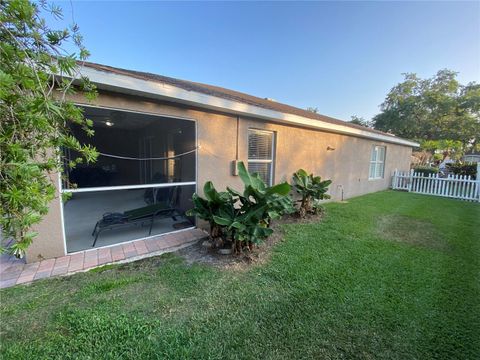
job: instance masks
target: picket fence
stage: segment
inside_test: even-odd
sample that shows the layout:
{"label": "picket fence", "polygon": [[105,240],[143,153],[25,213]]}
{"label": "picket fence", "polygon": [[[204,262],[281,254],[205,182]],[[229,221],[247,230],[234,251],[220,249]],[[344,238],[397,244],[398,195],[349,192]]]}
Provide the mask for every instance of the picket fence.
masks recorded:
{"label": "picket fence", "polygon": [[450,175],[441,178],[439,174],[433,174],[425,175],[421,173],[415,173],[413,170],[409,171],[401,171],[395,170],[392,179],[392,189],[399,190],[405,190],[411,192],[459,199],[473,201],[480,201],[480,179],[471,179],[470,176],[454,175]]}

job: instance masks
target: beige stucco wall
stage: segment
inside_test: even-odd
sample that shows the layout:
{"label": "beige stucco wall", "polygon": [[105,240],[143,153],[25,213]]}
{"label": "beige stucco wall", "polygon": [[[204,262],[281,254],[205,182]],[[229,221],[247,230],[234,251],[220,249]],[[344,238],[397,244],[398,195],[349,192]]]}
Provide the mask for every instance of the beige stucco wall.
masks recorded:
{"label": "beige stucco wall", "polygon": [[[247,159],[247,140],[245,136],[249,128],[257,128],[275,131],[276,137],[275,182],[286,181],[290,182],[292,174],[300,168],[333,181],[329,191],[333,199],[340,200],[342,187],[344,192],[344,198],[347,198],[389,188],[392,174],[395,168],[408,170],[410,165],[411,148],[387,143],[343,135],[262,122],[253,120],[242,120],[239,133],[243,135],[240,139],[241,159]],[[383,179],[375,180],[368,180],[371,150],[373,145],[381,145],[386,146],[386,158],[385,175]]]}
{"label": "beige stucco wall", "polygon": [[[333,200],[340,200],[343,187],[344,199],[388,188],[392,172],[395,168],[408,171],[410,163],[411,148],[403,146],[297,127],[288,126],[240,117],[238,123],[238,159],[247,161],[247,128],[265,129],[275,131],[276,137],[275,172],[274,182],[290,181],[293,172],[300,168],[319,175],[326,179],[334,180],[329,190]],[[197,174],[198,190],[201,194],[202,185],[208,180],[212,180],[217,188],[222,189],[228,186],[241,188],[241,180],[236,176],[232,176],[231,163],[236,158],[237,148],[237,116],[204,111],[135,97],[102,92],[93,105],[187,118],[196,120],[198,144],[200,148],[198,152]],[[57,198],[52,204],[50,212],[37,228],[39,236],[27,253],[27,261],[33,261],[40,257],[46,258],[64,255],[65,250],[62,232],[60,209],[60,202]],[[368,180],[370,154],[372,145],[383,145],[387,146],[385,173],[384,180]],[[80,103],[86,103],[81,97],[73,99]],[[327,150],[328,146],[336,150]]]}
{"label": "beige stucco wall", "polygon": [[[57,185],[56,199],[51,202],[48,214],[44,218],[42,222],[35,226],[34,230],[38,232],[38,236],[33,241],[26,252],[26,258],[27,262],[33,262],[45,259],[57,257],[65,255],[65,249],[63,235],[62,214],[59,189]],[[51,179],[54,184],[58,185],[59,181],[59,174],[52,174]]]}

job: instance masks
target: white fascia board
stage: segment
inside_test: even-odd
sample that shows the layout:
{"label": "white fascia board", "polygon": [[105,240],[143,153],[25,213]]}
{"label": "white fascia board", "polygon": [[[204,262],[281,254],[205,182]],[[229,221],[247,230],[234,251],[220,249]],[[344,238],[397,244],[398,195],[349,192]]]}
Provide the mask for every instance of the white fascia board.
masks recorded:
{"label": "white fascia board", "polygon": [[101,89],[128,94],[146,96],[152,98],[185,104],[208,109],[267,120],[285,124],[294,125],[343,134],[413,147],[418,147],[420,144],[405,139],[379,134],[339,124],[334,124],[300,116],[267,109],[239,102],[197,92],[187,90],[167,84],[140,79],[133,77],[99,70],[88,67],[82,67],[80,70],[81,75],[86,76]]}

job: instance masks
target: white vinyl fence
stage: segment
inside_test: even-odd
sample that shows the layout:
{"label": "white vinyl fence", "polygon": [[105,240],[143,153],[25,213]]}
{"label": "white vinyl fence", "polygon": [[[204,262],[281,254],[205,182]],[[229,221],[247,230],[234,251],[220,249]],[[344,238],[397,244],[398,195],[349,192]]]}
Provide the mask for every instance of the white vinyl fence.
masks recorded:
{"label": "white vinyl fence", "polygon": [[[414,170],[408,171],[401,171],[395,170],[392,179],[392,189],[403,190],[416,193],[440,196],[472,201],[480,201],[480,179],[475,180],[470,178],[470,176],[452,175],[445,177],[441,177],[437,174],[433,174],[425,175],[421,173],[415,173]],[[477,173],[479,179],[480,177]]]}

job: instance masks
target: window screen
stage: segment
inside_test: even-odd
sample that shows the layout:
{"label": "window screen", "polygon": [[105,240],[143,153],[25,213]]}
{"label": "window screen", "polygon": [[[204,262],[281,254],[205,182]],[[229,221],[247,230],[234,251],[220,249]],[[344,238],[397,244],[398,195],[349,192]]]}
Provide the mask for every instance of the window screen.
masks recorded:
{"label": "window screen", "polygon": [[380,179],[384,177],[385,160],[386,146],[372,146],[371,159],[370,158],[369,179]]}
{"label": "window screen", "polygon": [[263,180],[269,185],[272,185],[273,181],[274,150],[274,133],[270,131],[252,129],[248,129],[248,171],[251,173],[258,173]]}
{"label": "window screen", "polygon": [[[62,192],[72,194],[63,205],[64,230],[67,252],[74,252],[91,248],[111,245],[155,235],[166,233],[194,225],[193,220],[185,215],[185,211],[192,207],[191,199],[196,187],[195,182],[196,156],[196,133],[195,122],[188,120],[112,109],[92,107],[84,107],[84,116],[93,122],[94,136],[89,137],[77,125],[72,125],[71,131],[80,143],[92,145],[101,153],[95,163],[82,163],[73,169],[68,168],[68,161],[80,156],[73,151],[64,150],[66,159],[65,174]],[[145,214],[136,217],[131,214]]]}
{"label": "window screen", "polygon": [[[195,125],[193,121],[142,114],[117,111],[100,108],[85,108],[85,117],[93,120],[94,137],[88,137],[79,126],[72,125],[72,134],[82,143],[92,145],[100,152],[114,155],[119,157],[99,156],[97,161],[92,164],[79,164],[75,169],[71,170],[66,166],[65,170],[69,181],[64,184],[65,189],[72,188],[73,183],[79,188],[123,186],[195,181],[195,152],[174,159],[175,155],[181,154],[195,149]],[[66,151],[66,159],[74,159],[80,155],[72,151]],[[152,159],[156,160],[129,160],[121,157],[133,158]],[[172,157],[169,160],[157,160],[162,157]]]}

